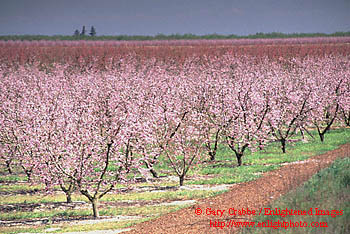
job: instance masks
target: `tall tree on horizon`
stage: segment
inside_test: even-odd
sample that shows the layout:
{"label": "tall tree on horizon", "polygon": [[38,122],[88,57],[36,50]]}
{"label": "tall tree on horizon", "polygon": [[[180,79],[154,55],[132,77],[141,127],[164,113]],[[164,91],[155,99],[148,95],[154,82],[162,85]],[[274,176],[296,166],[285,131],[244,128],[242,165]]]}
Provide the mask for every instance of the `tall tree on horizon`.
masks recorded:
{"label": "tall tree on horizon", "polygon": [[90,33],[89,32],[90,36],[95,36],[96,35],[96,31],[94,27],[95,26],[91,26]]}
{"label": "tall tree on horizon", "polygon": [[85,36],[86,32],[85,26],[84,25],[80,34],[81,36]]}
{"label": "tall tree on horizon", "polygon": [[74,32],[74,36],[78,37],[80,34],[79,30],[77,28]]}

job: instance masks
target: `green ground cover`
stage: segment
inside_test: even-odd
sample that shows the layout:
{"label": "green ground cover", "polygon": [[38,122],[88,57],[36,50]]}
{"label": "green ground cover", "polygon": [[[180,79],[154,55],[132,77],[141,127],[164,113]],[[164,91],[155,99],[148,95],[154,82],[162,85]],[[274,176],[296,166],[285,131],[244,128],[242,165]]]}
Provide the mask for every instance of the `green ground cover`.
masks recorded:
{"label": "green ground cover", "polygon": [[[254,221],[265,222],[269,221],[276,222],[307,222],[308,227],[280,228],[277,229],[257,227],[253,229],[244,228],[241,233],[340,233],[349,233],[350,227],[349,222],[350,218],[350,157],[336,160],[332,165],[316,174],[308,181],[303,185],[278,199],[266,208],[285,210],[283,209],[303,210],[308,211],[312,208],[312,215],[294,216],[288,216],[284,217],[278,216],[269,216],[261,215]],[[328,210],[333,215],[316,215],[316,209],[325,211]],[[322,225],[324,227],[314,227]],[[336,211],[339,211],[338,216]]]}

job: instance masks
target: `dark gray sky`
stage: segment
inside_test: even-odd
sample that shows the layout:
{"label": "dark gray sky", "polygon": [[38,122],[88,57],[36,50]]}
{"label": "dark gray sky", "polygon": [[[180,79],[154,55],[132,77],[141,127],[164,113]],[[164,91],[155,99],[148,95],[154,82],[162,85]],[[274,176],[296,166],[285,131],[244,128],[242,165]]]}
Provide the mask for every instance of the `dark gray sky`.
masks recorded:
{"label": "dark gray sky", "polygon": [[235,34],[239,35],[254,34],[258,32],[281,32],[285,33],[302,32],[319,32],[330,33],[338,31],[350,31],[350,0],[0,0],[0,35],[23,34],[37,34],[52,35],[57,34],[72,35],[75,29],[81,29],[84,24],[89,30],[92,25],[96,28],[97,35],[118,35],[122,34],[135,35],[176,34],[192,33],[198,35],[215,33],[222,34]]}

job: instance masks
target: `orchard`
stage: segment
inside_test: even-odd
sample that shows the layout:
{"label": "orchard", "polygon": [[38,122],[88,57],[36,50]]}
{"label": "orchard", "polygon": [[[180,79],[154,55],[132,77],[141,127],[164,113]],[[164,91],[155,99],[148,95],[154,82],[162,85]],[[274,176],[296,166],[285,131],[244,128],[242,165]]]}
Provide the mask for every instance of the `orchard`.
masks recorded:
{"label": "orchard", "polygon": [[[250,41],[211,41],[134,43],[82,42],[0,42],[0,156],[10,174],[14,164],[19,165],[30,180],[44,183],[48,192],[59,185],[70,203],[73,191],[78,191],[91,202],[94,218],[99,216],[98,201],[119,184],[128,183],[138,175],[157,177],[159,172],[155,169],[160,157],[164,157],[168,165],[179,179],[179,185],[183,186],[187,173],[204,161],[214,161],[218,145],[227,145],[232,151],[232,161],[241,167],[244,163],[244,156],[247,150],[254,151],[263,149],[266,144],[275,141],[279,142],[282,154],[288,151],[288,141],[299,132],[304,136],[319,137],[321,141],[327,141],[327,134],[333,126],[349,126],[350,100],[350,46],[347,39],[315,39],[301,39],[284,42],[280,40]],[[318,136],[311,134],[310,129],[317,129]]]}

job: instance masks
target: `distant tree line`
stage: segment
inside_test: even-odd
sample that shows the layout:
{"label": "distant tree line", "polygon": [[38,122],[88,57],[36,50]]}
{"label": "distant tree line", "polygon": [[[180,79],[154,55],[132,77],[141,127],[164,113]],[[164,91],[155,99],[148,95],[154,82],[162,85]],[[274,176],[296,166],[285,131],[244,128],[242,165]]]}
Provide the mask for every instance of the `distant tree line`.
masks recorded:
{"label": "distant tree line", "polygon": [[75,30],[74,35],[69,36],[65,35],[55,35],[51,36],[43,35],[8,35],[0,36],[0,40],[26,40],[30,41],[35,40],[127,40],[125,41],[132,40],[142,41],[145,40],[171,40],[212,39],[234,39],[247,38],[251,39],[260,38],[290,38],[313,37],[333,37],[350,36],[350,32],[337,32],[329,34],[323,33],[294,33],[288,34],[276,32],[268,33],[258,33],[250,35],[242,36],[237,35],[233,34],[229,35],[211,34],[204,35],[186,34],[174,34],[168,35],[162,34],[158,34],[154,36],[140,35],[118,35],[114,36],[106,35],[96,36],[96,29],[92,25],[88,36],[84,25],[81,31],[77,29]]}
{"label": "distant tree line", "polygon": [[[81,32],[77,29],[74,31],[74,37],[79,37],[77,38],[81,37],[86,36],[86,30],[84,25]],[[90,30],[89,35],[93,37],[96,36],[96,30],[93,25],[92,27],[91,25],[91,29]]]}

